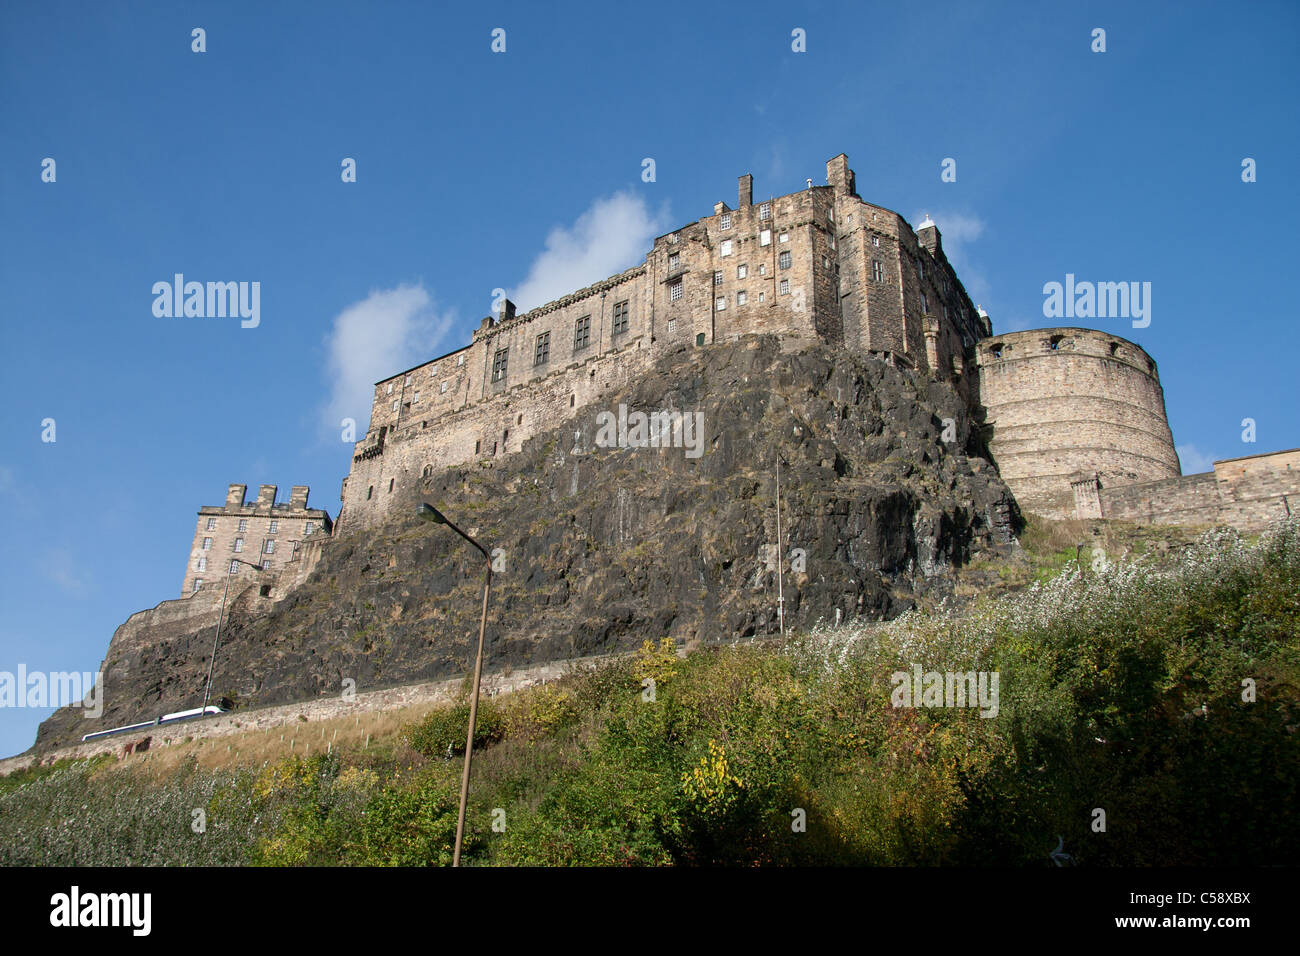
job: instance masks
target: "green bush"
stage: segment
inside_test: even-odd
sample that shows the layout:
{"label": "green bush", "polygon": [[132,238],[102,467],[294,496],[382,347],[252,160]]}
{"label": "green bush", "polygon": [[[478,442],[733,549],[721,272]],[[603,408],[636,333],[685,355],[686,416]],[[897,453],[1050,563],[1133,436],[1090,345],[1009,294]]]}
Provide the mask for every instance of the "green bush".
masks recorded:
{"label": "green bush", "polygon": [[[463,703],[448,707],[441,707],[434,710],[407,731],[406,738],[413,750],[430,759],[464,755],[469,723],[469,703]],[[476,750],[497,742],[505,736],[507,724],[500,708],[492,700],[480,699],[476,714],[474,744]]]}

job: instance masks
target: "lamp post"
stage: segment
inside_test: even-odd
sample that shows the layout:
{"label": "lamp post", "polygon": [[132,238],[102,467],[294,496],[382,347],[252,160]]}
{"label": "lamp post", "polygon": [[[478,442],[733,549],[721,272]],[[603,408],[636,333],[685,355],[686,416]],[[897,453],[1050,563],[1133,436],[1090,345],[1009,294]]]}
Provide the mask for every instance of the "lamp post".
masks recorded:
{"label": "lamp post", "polygon": [[217,650],[220,632],[223,620],[230,580],[235,569],[233,565],[244,564],[257,570],[262,570],[261,566],[239,559],[232,558],[228,568],[218,622],[214,636],[214,642],[205,689],[202,707],[202,714],[206,714],[206,707],[208,706],[215,663],[215,655]]}
{"label": "lamp post", "polygon": [[476,727],[476,715],[479,696],[486,618],[492,574],[491,556],[485,548],[451,522],[437,509],[426,503],[422,503],[417,512],[418,518],[433,523],[446,525],[479,551],[484,557],[487,564],[478,644],[474,667],[473,688],[471,699],[464,765],[463,769],[453,861],[453,867],[458,867],[461,853],[471,765],[473,740]]}

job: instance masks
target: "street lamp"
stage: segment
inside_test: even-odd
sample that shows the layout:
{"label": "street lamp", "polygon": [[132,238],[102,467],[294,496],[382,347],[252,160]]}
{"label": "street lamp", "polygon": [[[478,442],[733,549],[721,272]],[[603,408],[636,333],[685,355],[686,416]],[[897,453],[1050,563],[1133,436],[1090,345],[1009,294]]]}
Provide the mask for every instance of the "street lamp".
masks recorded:
{"label": "street lamp", "polygon": [[205,689],[201,715],[206,715],[206,711],[209,701],[217,648],[228,594],[230,580],[237,564],[244,564],[257,570],[263,570],[260,566],[243,560],[232,558],[228,568],[218,622],[214,636],[214,642]]}
{"label": "street lamp", "polygon": [[479,638],[474,670],[473,687],[470,708],[465,757],[463,771],[453,861],[453,866],[458,868],[463,838],[472,754],[472,747],[475,730],[487,610],[492,574],[491,556],[485,548],[451,522],[437,509],[426,503],[422,503],[417,512],[418,518],[432,523],[446,525],[481,552],[487,563]]}

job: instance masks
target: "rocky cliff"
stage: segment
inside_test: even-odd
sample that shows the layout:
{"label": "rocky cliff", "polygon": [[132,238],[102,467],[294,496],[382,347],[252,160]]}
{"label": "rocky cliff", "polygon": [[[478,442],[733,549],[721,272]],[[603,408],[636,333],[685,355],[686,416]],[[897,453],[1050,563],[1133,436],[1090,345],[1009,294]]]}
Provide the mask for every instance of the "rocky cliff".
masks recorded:
{"label": "rocky cliff", "polygon": [[[602,405],[582,408],[511,456],[432,474],[406,493],[399,519],[372,530],[349,534],[346,520],[304,585],[270,607],[247,592],[234,601],[217,658],[213,692],[246,707],[340,694],[350,678],[358,691],[463,673],[471,663],[480,607],[484,560],[448,529],[416,520],[418,502],[430,501],[499,556],[489,615],[485,667],[499,668],[631,648],[648,639],[711,643],[776,633],[777,575],[764,547],[776,544],[775,463],[781,457],[786,627],[853,617],[885,618],[952,590],[952,570],[980,552],[1011,547],[1016,505],[987,459],[961,400],[950,386],[878,361],[823,347],[790,354],[768,337],[665,354],[653,372]],[[211,645],[209,614],[188,628],[170,619],[163,628],[135,618],[116,633],[105,658],[105,729],[200,703]],[[622,405],[634,410],[703,413],[703,453],[693,459],[682,448],[599,447],[599,414]],[[79,712],[64,709],[40,726],[38,749],[68,743],[87,731]]]}

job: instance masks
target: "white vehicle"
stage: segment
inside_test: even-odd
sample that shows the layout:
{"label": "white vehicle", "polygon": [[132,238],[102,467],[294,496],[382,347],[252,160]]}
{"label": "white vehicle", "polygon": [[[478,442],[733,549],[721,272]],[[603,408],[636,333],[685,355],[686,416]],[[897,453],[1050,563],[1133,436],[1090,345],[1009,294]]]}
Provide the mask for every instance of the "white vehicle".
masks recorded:
{"label": "white vehicle", "polygon": [[195,718],[227,712],[227,708],[214,705],[210,705],[205,708],[198,708],[166,714],[153,720],[91,733],[83,736],[83,742],[112,735],[140,730]]}

